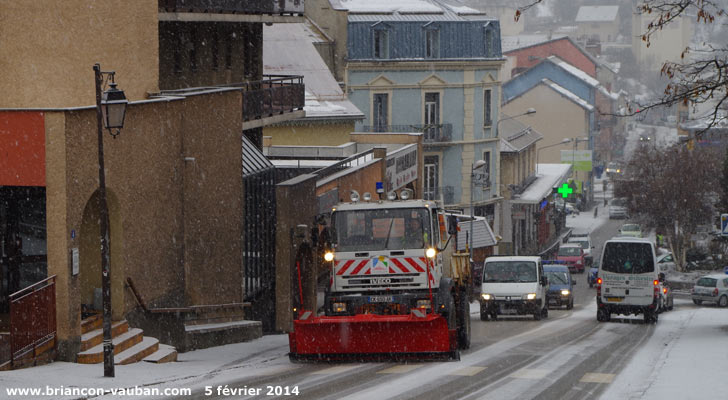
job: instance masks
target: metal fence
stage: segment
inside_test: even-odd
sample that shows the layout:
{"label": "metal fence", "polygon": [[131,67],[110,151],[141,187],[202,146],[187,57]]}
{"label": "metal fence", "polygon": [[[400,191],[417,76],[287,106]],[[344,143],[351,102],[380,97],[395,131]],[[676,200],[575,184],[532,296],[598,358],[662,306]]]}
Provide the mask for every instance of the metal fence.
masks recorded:
{"label": "metal fence", "polygon": [[402,133],[421,132],[424,136],[423,138],[424,142],[448,142],[452,140],[452,124],[448,123],[444,123],[442,124],[431,124],[419,125],[415,124],[409,125],[364,125],[359,128],[358,131],[363,132],[381,132]]}
{"label": "metal fence", "polygon": [[303,14],[304,10],[304,0],[247,0],[243,1],[237,0],[158,0],[158,8],[163,11],[172,12],[224,13],[243,14]]}
{"label": "metal fence", "polygon": [[56,336],[55,282],[56,274],[10,295],[10,319],[11,363],[31,352],[35,353],[36,348],[53,340]]}
{"label": "metal fence", "polygon": [[223,85],[228,87],[230,86],[241,87],[244,89],[243,98],[243,119],[247,121],[298,110],[302,110],[305,105],[305,88],[302,76],[281,76],[265,75],[265,80]]}

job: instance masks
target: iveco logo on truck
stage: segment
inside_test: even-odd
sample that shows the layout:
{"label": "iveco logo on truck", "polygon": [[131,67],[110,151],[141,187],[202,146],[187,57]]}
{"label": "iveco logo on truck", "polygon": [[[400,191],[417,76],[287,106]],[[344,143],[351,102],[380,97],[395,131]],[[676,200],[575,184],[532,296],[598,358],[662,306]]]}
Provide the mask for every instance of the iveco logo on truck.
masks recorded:
{"label": "iveco logo on truck", "polygon": [[370,280],[370,284],[380,284],[378,285],[384,284],[388,284],[392,283],[392,282],[391,278],[377,277],[379,278],[371,278]]}

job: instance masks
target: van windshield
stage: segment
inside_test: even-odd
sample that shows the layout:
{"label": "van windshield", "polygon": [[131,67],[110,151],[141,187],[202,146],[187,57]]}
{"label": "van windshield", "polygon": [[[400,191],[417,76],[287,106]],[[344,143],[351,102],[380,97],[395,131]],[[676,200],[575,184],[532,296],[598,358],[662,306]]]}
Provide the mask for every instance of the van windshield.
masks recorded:
{"label": "van windshield", "polygon": [[652,250],[649,243],[625,242],[610,242],[606,244],[603,255],[601,268],[605,271],[622,274],[638,274],[654,272],[655,268]]}
{"label": "van windshield", "polygon": [[495,283],[510,282],[537,282],[536,263],[524,261],[499,261],[497,262],[486,262],[483,274],[483,282],[491,282]]}

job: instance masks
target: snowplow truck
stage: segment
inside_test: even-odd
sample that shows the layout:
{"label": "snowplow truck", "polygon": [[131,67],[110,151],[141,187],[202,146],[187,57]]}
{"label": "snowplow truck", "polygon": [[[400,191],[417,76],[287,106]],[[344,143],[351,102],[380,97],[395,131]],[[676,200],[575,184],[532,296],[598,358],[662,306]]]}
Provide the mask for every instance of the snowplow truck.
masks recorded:
{"label": "snowplow truck", "polygon": [[301,311],[289,336],[290,360],[325,360],[349,358],[364,360],[373,358],[459,359],[459,350],[470,347],[470,324],[469,299],[471,283],[470,253],[453,251],[455,240],[449,240],[457,231],[457,221],[433,201],[403,198],[399,200],[390,194],[389,200],[371,200],[366,192],[361,202],[355,193],[351,202],[338,204],[331,213],[332,247],[324,256],[326,267],[330,269],[329,285],[325,291],[323,312]]}

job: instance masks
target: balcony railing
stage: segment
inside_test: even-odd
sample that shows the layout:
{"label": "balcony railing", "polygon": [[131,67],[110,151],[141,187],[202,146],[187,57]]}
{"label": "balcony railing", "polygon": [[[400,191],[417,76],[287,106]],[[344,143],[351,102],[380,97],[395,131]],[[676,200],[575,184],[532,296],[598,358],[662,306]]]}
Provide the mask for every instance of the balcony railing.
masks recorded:
{"label": "balcony railing", "polygon": [[446,186],[442,187],[424,187],[423,198],[426,200],[441,200],[445,204],[454,204],[454,186]]}
{"label": "balcony railing", "polygon": [[221,13],[230,14],[281,14],[279,15],[291,14],[302,15],[304,12],[304,0],[187,0],[158,0],[158,7],[160,11],[167,12]]}
{"label": "balcony railing", "polygon": [[239,86],[244,88],[243,99],[243,117],[244,121],[248,121],[267,117],[297,110],[303,110],[305,103],[305,89],[302,76],[279,76],[265,75],[264,80],[235,84],[231,86]]}
{"label": "balcony railing", "polygon": [[441,124],[425,124],[397,125],[365,125],[360,128],[359,131],[364,132],[380,132],[403,133],[420,132],[424,134],[423,142],[448,142],[452,140],[452,124],[448,123]]}

